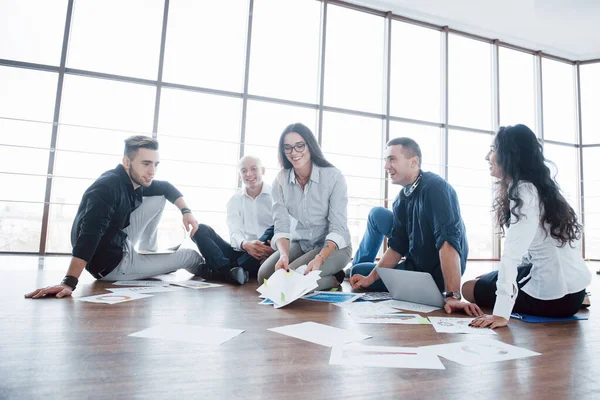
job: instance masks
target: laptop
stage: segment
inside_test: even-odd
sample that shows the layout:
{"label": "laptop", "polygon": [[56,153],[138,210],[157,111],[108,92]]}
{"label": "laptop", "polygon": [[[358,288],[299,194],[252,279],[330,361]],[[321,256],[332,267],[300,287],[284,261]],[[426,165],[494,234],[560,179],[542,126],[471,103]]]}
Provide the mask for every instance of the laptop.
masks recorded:
{"label": "laptop", "polygon": [[430,273],[403,270],[390,268],[377,268],[377,272],[393,298],[393,299],[438,307],[444,307],[445,301]]}

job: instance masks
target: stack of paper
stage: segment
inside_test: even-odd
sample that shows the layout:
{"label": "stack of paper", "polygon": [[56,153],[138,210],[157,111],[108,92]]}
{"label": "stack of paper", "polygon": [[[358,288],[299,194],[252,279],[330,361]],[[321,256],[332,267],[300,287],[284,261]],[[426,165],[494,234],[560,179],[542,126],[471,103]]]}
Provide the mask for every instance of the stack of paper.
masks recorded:
{"label": "stack of paper", "polygon": [[289,304],[318,287],[317,281],[320,279],[321,270],[314,270],[306,275],[293,270],[286,271],[281,269],[275,272],[269,279],[265,279],[265,283],[256,290],[261,294],[261,297],[269,299],[274,302],[274,308],[279,308]]}

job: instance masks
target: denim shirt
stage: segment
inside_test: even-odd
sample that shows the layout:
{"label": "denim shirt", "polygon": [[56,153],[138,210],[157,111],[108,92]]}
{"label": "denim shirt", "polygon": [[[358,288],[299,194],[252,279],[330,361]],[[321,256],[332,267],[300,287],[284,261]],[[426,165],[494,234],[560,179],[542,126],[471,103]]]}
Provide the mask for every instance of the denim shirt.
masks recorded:
{"label": "denim shirt", "polygon": [[310,178],[303,191],[297,181],[293,169],[285,169],[280,172],[272,185],[273,213],[275,228],[275,234],[271,242],[273,248],[277,250],[276,244],[279,239],[286,238],[299,243],[303,251],[307,252],[323,246],[326,240],[333,241],[341,250],[351,244],[349,231],[347,223],[347,210],[348,202],[346,181],[341,172],[335,167],[320,167],[313,164]]}
{"label": "denim shirt", "polygon": [[465,227],[461,215],[458,199],[455,191],[449,183],[439,176],[430,172],[423,172],[421,182],[411,195],[407,197],[402,189],[393,204],[394,221],[391,237],[388,242],[389,247],[406,258],[407,269],[431,273],[440,291],[444,291],[444,283],[440,260],[439,251],[446,241],[459,253],[461,265],[461,275],[465,271],[468,252],[468,246]]}

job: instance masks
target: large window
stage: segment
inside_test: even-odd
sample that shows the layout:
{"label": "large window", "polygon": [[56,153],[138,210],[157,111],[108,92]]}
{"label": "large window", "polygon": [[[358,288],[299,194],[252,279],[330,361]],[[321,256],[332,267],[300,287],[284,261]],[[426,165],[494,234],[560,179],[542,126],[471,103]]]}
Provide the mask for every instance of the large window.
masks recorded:
{"label": "large window", "polygon": [[89,1],[75,1],[69,44],[67,66],[73,68],[150,79],[156,79],[158,71],[158,63],[164,4],[164,0],[103,0],[100,7],[97,2]]}
{"label": "large window", "polygon": [[329,6],[328,11],[325,65],[324,105],[378,113],[383,113],[384,57],[384,18],[336,6]]}
{"label": "large window", "polygon": [[60,62],[66,16],[67,0],[3,0],[0,4],[0,58],[58,66]]}
{"label": "large window", "polygon": [[596,171],[600,170],[600,147],[583,148],[584,185],[585,237],[585,258],[600,259],[600,178]]}
{"label": "large window", "polygon": [[482,129],[491,129],[492,125],[491,68],[491,45],[486,43],[451,34],[448,43],[448,65],[449,75],[448,79],[449,123],[453,125]]}
{"label": "large window", "polygon": [[441,102],[441,32],[397,21],[392,21],[391,77],[391,114],[395,116],[436,122],[441,120],[440,106]]}
{"label": "large window", "polygon": [[534,131],[536,130],[535,103],[534,55],[525,53],[500,47],[499,52],[499,100],[500,109],[499,113],[501,126],[524,124]]}
{"label": "large window", "polygon": [[381,119],[369,118],[328,112],[324,114],[323,125],[323,150],[328,160],[343,172],[348,186],[348,223],[351,234],[353,248],[356,249],[366,227],[366,220],[371,207],[380,205],[383,192],[383,167],[382,163],[383,151],[383,125]]}
{"label": "large window", "polygon": [[253,18],[252,43],[250,65],[249,93],[264,96],[313,103],[318,101],[318,84],[320,51],[320,27],[321,3],[317,1],[293,0],[256,0],[254,3]]}
{"label": "large window", "polygon": [[[132,0],[128,1],[6,0],[0,2],[0,41],[0,186],[19,189],[0,193],[0,251],[38,251],[40,245],[50,252],[71,252],[69,230],[83,192],[100,174],[122,162],[123,139],[138,133],[159,139],[161,163],[155,178],[171,181],[180,190],[199,221],[210,225],[226,238],[226,202],[240,186],[236,166],[240,155],[258,155],[266,168],[265,182],[271,183],[280,169],[277,148],[279,137],[287,125],[300,122],[308,126],[319,140],[326,157],[343,172],[348,183],[350,229],[354,248],[359,244],[371,207],[390,204],[401,188],[386,182],[382,158],[386,139],[404,136],[414,138],[422,149],[422,169],[446,177],[456,190],[467,229],[471,258],[492,258],[496,245],[491,211],[493,183],[485,157],[492,140],[496,117],[502,125],[525,124],[545,138],[545,155],[556,164],[557,180],[568,201],[585,220],[587,256],[600,258],[600,213],[595,172],[599,168],[600,118],[596,110],[600,104],[600,63],[580,66],[580,76],[585,207],[580,210],[579,144],[576,120],[577,103],[575,66],[465,35],[413,24],[375,11],[365,12],[340,3],[302,0]],[[182,238],[181,216],[174,206],[166,205],[159,232],[160,247],[178,243]],[[66,70],[59,69],[63,48],[67,50]],[[540,96],[543,101],[543,127],[536,103]],[[498,77],[494,65],[494,51],[498,51]],[[498,80],[499,93],[491,86]],[[541,88],[535,83],[541,72]]]}
{"label": "large window", "polygon": [[578,167],[578,149],[572,146],[556,145],[546,143],[544,146],[544,154],[545,158],[551,161],[548,165],[553,176],[559,186],[561,191],[573,209],[579,214],[579,201],[578,197],[580,185]]}
{"label": "large window", "polygon": [[56,93],[57,74],[32,70],[4,67],[0,67],[0,143],[0,187],[5,188],[0,193],[0,251],[36,252],[39,248],[43,207],[47,178],[49,150]]}
{"label": "large window", "polygon": [[163,77],[163,81],[239,92],[243,87],[245,57],[248,15],[248,0],[170,0]]}
{"label": "large window", "polygon": [[492,213],[492,181],[487,161],[484,160],[494,136],[485,134],[460,131],[449,131],[448,146],[448,180],[454,188],[458,196],[462,216],[466,227],[470,258],[489,258],[492,253],[493,244]]}
{"label": "large window", "polygon": [[600,63],[592,64],[580,66],[581,107],[582,119],[582,140],[583,144],[600,144],[600,114],[598,111],[600,108]]}
{"label": "large window", "polygon": [[544,139],[569,143],[576,143],[575,106],[575,93],[574,68],[572,65],[561,62],[543,58],[542,63],[543,95],[543,115]]}

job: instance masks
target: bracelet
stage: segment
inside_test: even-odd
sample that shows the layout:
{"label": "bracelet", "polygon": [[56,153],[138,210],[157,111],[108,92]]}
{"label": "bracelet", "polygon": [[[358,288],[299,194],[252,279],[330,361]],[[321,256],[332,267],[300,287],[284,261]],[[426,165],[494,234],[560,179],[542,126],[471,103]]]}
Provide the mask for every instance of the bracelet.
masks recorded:
{"label": "bracelet", "polygon": [[64,277],[61,283],[62,284],[70,287],[72,291],[74,291],[76,287],[79,279],[73,276],[68,275]]}
{"label": "bracelet", "polygon": [[314,257],[318,256],[321,257],[323,264],[325,262],[325,258],[319,253]]}
{"label": "bracelet", "polygon": [[184,215],[188,213],[192,213],[192,211],[188,208],[183,208],[180,210],[182,215]]}

